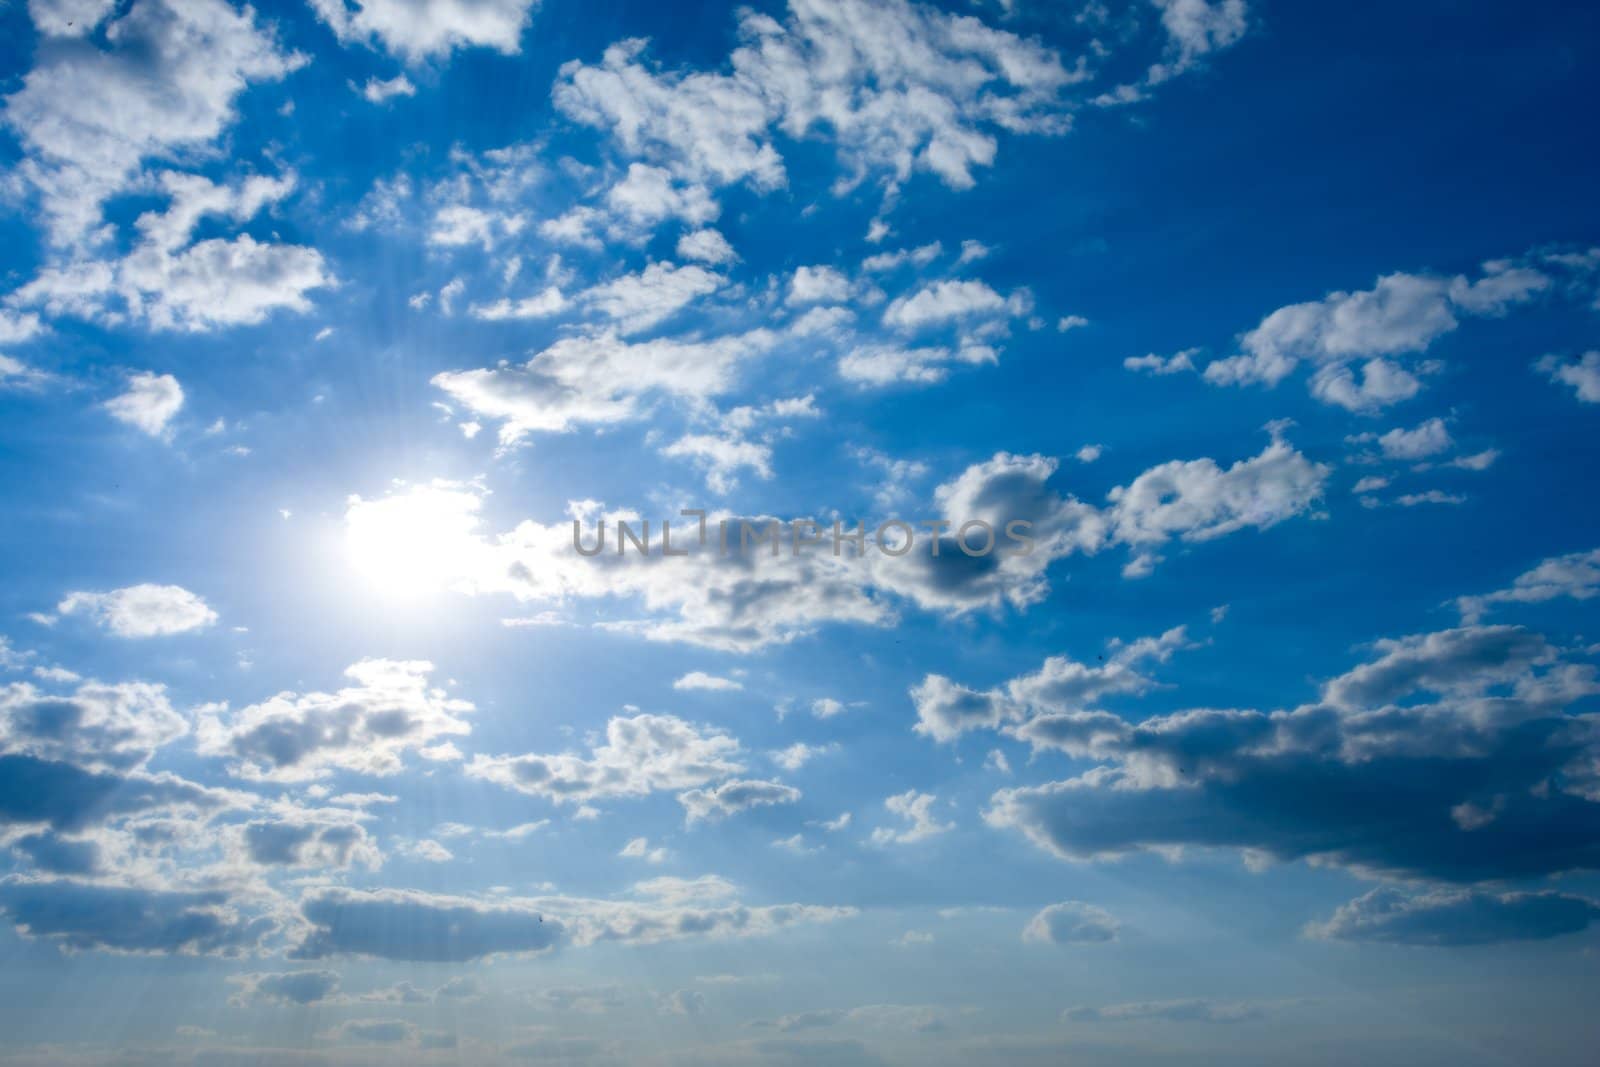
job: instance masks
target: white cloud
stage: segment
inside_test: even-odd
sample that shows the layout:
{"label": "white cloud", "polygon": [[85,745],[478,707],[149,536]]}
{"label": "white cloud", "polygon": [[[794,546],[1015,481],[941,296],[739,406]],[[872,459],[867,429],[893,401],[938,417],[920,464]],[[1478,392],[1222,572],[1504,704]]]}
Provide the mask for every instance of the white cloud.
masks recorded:
{"label": "white cloud", "polygon": [[733,248],[719,231],[712,229],[700,229],[683,235],[679,240],[676,247],[677,255],[684,259],[697,261],[715,265],[722,265],[734,262],[739,258]]}
{"label": "white cloud", "polygon": [[1029,305],[1028,299],[1023,292],[1006,299],[982,281],[944,280],[925,287],[908,297],[899,297],[890,303],[883,315],[883,324],[908,332],[974,316],[1025,313]]}
{"label": "white cloud", "polygon": [[139,372],[129,376],[127,391],[104,403],[105,408],[112,417],[153,437],[163,438],[168,435],[167,425],[184,404],[184,393],[177,379],[170,375],[158,375],[148,372]]}
{"label": "white cloud", "polygon": [[[327,776],[337,769],[372,775],[392,775],[401,771],[407,750],[420,750],[471,732],[463,716],[473,711],[472,705],[428,684],[432,665],[426,662],[368,659],[349,667],[344,674],[355,683],[331,694],[282,692],[263,702],[230,712],[224,704],[201,709],[196,726],[197,750],[203,755],[227,759],[232,773],[254,780],[303,781]],[[445,743],[437,753],[447,757],[452,749]]]}
{"label": "white cloud", "polygon": [[1023,930],[1022,939],[1027,942],[1058,944],[1102,943],[1116,940],[1121,924],[1110,913],[1099,907],[1079,901],[1066,901],[1045,907],[1034,916]]}
{"label": "white cloud", "polygon": [[[136,0],[91,43],[40,49],[39,62],[5,103],[5,122],[16,131],[26,153],[17,173],[40,194],[53,240],[60,245],[75,241],[99,224],[101,203],[124,188],[144,160],[200,149],[214,141],[234,118],[234,100],[252,83],[279,79],[305,61],[303,56],[282,54],[274,40],[257,26],[253,9],[238,10],[222,0]],[[41,8],[43,25],[60,25],[65,8]],[[106,5],[87,5],[84,25],[106,14]]]}
{"label": "white cloud", "polygon": [[989,129],[1052,134],[1064,132],[1068,124],[1058,93],[1075,79],[1055,54],[1038,43],[989,28],[976,19],[943,14],[900,1],[820,0],[792,7],[785,23],[752,11],[741,15],[741,45],[731,56],[733,73],[660,73],[641,61],[645,41],[634,39],[611,46],[598,67],[576,62],[564,65],[554,93],[558,108],[577,121],[609,130],[627,152],[659,162],[688,179],[724,184],[745,181],[764,191],[785,183],[784,165],[771,141],[773,126],[794,139],[824,129],[835,144],[852,186],[871,171],[886,170],[899,183],[916,171],[932,172],[955,189],[972,185],[972,168],[992,164],[997,145]]}
{"label": "white cloud", "polygon": [[619,331],[626,336],[646,330],[703,296],[717,291],[727,281],[723,276],[696,265],[675,266],[670,263],[653,263],[640,273],[627,275],[589,289],[578,298],[602,314],[617,321]]}
{"label": "white cloud", "polygon": [[92,769],[126,770],[142,766],[156,750],[188,733],[187,720],[172,708],[163,686],[144,683],[107,684],[91,681],[81,684],[71,695],[46,694],[26,682],[0,686],[0,752],[68,763]]}
{"label": "white cloud", "polygon": [[71,592],[57,605],[57,611],[63,615],[85,612],[116,636],[130,638],[165,636],[207,628],[219,617],[201,597],[179,586],[171,585],[140,584],[103,593],[87,592]]}
{"label": "white cloud", "polygon": [[1553,383],[1569,386],[1574,390],[1578,400],[1585,403],[1600,403],[1600,351],[1588,351],[1571,363],[1553,355],[1544,356],[1535,365],[1537,370],[1547,375]]}
{"label": "white cloud", "polygon": [[938,799],[933,795],[912,790],[885,799],[885,809],[910,824],[902,828],[881,827],[873,831],[870,839],[873,844],[881,845],[914,843],[949,831],[954,828],[954,823],[940,823],[932,813],[932,806]]}
{"label": "white cloud", "polygon": [[1393,460],[1416,460],[1436,455],[1451,448],[1454,442],[1443,420],[1434,417],[1409,430],[1397,428],[1383,434],[1376,439],[1385,458]]}
{"label": "white cloud", "polygon": [[42,307],[53,315],[67,314],[117,324],[131,317],[159,330],[203,331],[226,326],[256,324],[278,309],[309,311],[308,292],[334,284],[320,253],[309,247],[258,242],[248,234],[190,242],[197,225],[208,216],[242,223],[292,192],[295,177],[251,177],[231,186],[218,185],[204,178],[168,171],[159,180],[169,202],[166,212],[146,212],[135,221],[142,239],[120,260],[79,259],[46,269],[6,299],[13,305]]}
{"label": "white cloud", "polygon": [[837,744],[813,745],[802,742],[797,742],[782,749],[775,750],[769,754],[773,762],[784,769],[790,771],[798,770],[811,760],[837,750]]}
{"label": "white cloud", "polygon": [[742,684],[732,679],[711,675],[701,671],[694,671],[680,677],[674,681],[673,688],[679,690],[735,691],[743,688]]}
{"label": "white cloud", "polygon": [[767,445],[735,437],[722,437],[706,434],[689,434],[662,449],[662,454],[669,457],[692,459],[705,472],[708,487],[718,493],[727,493],[738,486],[737,472],[750,469],[759,479],[772,479],[771,448]]}
{"label": "white cloud", "polygon": [[458,48],[487,47],[508,55],[519,52],[519,40],[539,0],[309,0],[313,9],[343,43],[377,40],[388,51],[413,63],[443,56]]}
{"label": "white cloud", "polygon": [[664,862],[668,856],[668,850],[663,847],[651,848],[648,839],[641,837],[637,837],[630,840],[618,854],[620,857],[641,859],[653,865],[658,865]]}
{"label": "white cloud", "polygon": [[416,87],[404,73],[386,80],[371,78],[361,87],[360,93],[369,102],[379,104],[396,97],[410,97],[416,95]]}
{"label": "white cloud", "polygon": [[1477,623],[1493,604],[1540,603],[1564,597],[1585,601],[1600,596],[1600,548],[1549,558],[1517,577],[1509,587],[1488,594],[1458,598],[1456,602],[1465,623]]}
{"label": "white cloud", "polygon": [[738,741],[722,731],[700,728],[672,715],[640,714],[632,717],[613,717],[607,724],[604,743],[593,748],[587,757],[570,753],[511,756],[477,756],[466,766],[466,773],[527,794],[545,797],[556,803],[586,803],[595,800],[644,796],[653,792],[687,789],[739,773],[745,768],[733,758],[739,751]]}
{"label": "white cloud", "polygon": [[1162,11],[1161,22],[1168,35],[1174,57],[1170,62],[1153,65],[1147,77],[1151,83],[1158,83],[1189,69],[1202,57],[1233,45],[1243,37],[1247,27],[1247,6],[1243,0],[1152,0]]}
{"label": "white cloud", "polygon": [[1153,353],[1140,357],[1128,357],[1123,360],[1124,368],[1131,371],[1145,373],[1154,376],[1165,376],[1194,370],[1193,356],[1198,353],[1199,349],[1187,349],[1167,358]]}
{"label": "white cloud", "polygon": [[844,303],[850,298],[850,285],[848,279],[836,269],[826,266],[802,266],[797,268],[791,277],[786,302],[789,306],[799,306],[818,303]]}

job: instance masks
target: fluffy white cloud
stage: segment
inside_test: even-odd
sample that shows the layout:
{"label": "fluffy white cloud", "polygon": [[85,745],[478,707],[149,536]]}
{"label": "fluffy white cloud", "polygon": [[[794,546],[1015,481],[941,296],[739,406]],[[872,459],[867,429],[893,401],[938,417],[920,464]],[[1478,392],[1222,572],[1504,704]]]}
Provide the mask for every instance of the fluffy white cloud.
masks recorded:
{"label": "fluffy white cloud", "polygon": [[826,266],[801,266],[796,269],[790,280],[786,301],[791,307],[819,303],[844,303],[850,298],[850,284],[848,279],[836,269]]}
{"label": "fluffy white cloud", "polygon": [[1025,292],[1014,293],[1010,298],[1004,297],[981,281],[945,280],[924,287],[911,295],[897,298],[890,303],[883,315],[883,324],[908,332],[976,316],[1007,314],[1025,314],[1031,306],[1031,300]]}
{"label": "fluffy white cloud", "polygon": [[1586,403],[1600,403],[1600,351],[1588,351],[1575,360],[1569,362],[1552,355],[1541,358],[1535,365],[1537,370],[1547,375],[1552,382],[1571,387],[1580,401]]}
{"label": "fluffy white cloud", "polygon": [[1068,124],[1060,91],[1079,78],[1043,45],[989,27],[973,17],[948,15],[898,0],[795,0],[785,21],[749,11],[741,16],[741,45],[731,54],[732,73],[661,73],[642,62],[644,40],[626,40],[610,47],[597,67],[574,61],[563,66],[555,91],[556,105],[573,119],[608,130],[626,151],[668,167],[686,179],[724,185],[744,180],[763,190],[785,182],[783,163],[773,143],[774,128],[795,139],[823,129],[834,143],[852,185],[872,171],[887,171],[897,183],[917,170],[931,172],[956,189],[973,185],[972,169],[992,164],[998,146],[990,129],[1051,134],[1064,132]]}
{"label": "fluffy white cloud", "polygon": [[1247,6],[1244,0],[1152,0],[1161,10],[1161,22],[1168,36],[1173,57],[1170,61],[1152,66],[1147,77],[1151,83],[1158,83],[1189,69],[1202,57],[1233,45],[1242,38],[1247,28]]}
{"label": "fluffy white cloud", "polygon": [[1216,385],[1277,384],[1306,360],[1318,366],[1309,386],[1317,399],[1360,413],[1375,412],[1416,395],[1422,386],[1418,374],[1434,369],[1430,364],[1408,368],[1397,359],[1426,351],[1435,340],[1458,329],[1460,316],[1497,316],[1528,301],[1553,284],[1543,271],[1508,261],[1488,261],[1475,282],[1462,275],[1447,277],[1399,272],[1380,277],[1369,291],[1335,291],[1322,299],[1278,308],[1240,338],[1241,353],[1211,362],[1204,370],[1204,380]]}
{"label": "fluffy white cloud", "polygon": [[870,839],[873,844],[881,845],[914,843],[950,831],[955,824],[939,822],[931,809],[938,799],[932,794],[919,792],[913,789],[887,798],[884,803],[887,810],[902,819],[907,825],[900,827],[881,827],[873,831]]}
{"label": "fluffy white cloud", "polygon": [[[234,117],[234,101],[251,83],[279,79],[305,61],[303,57],[281,53],[272,37],[257,27],[252,9],[237,10],[222,0],[138,0],[105,27],[102,44],[40,49],[38,65],[24,77],[21,88],[6,99],[5,120],[21,139],[26,155],[17,172],[40,194],[53,238],[60,244],[77,240],[98,224],[102,201],[123,189],[143,161],[204,147],[220,135]],[[42,5],[34,14],[46,26],[61,24],[66,9]],[[84,9],[86,29],[109,5],[88,4]]]}
{"label": "fluffy white cloud", "polygon": [[738,258],[733,248],[719,231],[712,229],[700,229],[683,235],[679,240],[676,247],[679,257],[715,265],[722,265],[734,262]]}
{"label": "fluffy white cloud", "polygon": [[733,691],[743,689],[742,684],[732,679],[713,675],[700,671],[692,671],[674,680],[673,688],[679,690]]}
{"label": "fluffy white cloud", "polygon": [[691,459],[704,470],[709,488],[718,493],[727,493],[738,486],[738,471],[749,470],[762,480],[772,479],[771,448],[764,444],[735,437],[724,437],[706,434],[689,434],[662,449],[662,454],[669,457]]}
{"label": "fluffy white cloud", "polygon": [[165,636],[206,628],[216,621],[217,615],[199,596],[179,586],[146,583],[102,593],[81,591],[69,593],[56,607],[62,616],[84,612],[116,636],[130,638]]}
{"label": "fluffy white cloud", "polygon": [[342,42],[377,40],[388,51],[413,63],[445,55],[458,48],[487,47],[506,54],[518,53],[520,36],[539,0],[310,0],[311,6]]}
{"label": "fluffy white cloud", "polygon": [[202,708],[196,728],[197,750],[203,755],[227,759],[232,773],[258,780],[301,781],[329,775],[335,768],[373,775],[390,775],[400,772],[406,751],[423,749],[471,732],[464,717],[474,706],[428,684],[431,663],[374,659],[354,664],[344,673],[356,683],[333,693],[283,693],[233,713],[224,706]]}
{"label": "fluffy white cloud", "polygon": [[910,347],[892,344],[867,344],[850,350],[838,360],[838,372],[844,380],[863,386],[884,386],[896,383],[929,384],[945,380],[952,364],[974,365],[997,362],[998,356],[993,348],[980,344],[965,345],[956,349],[939,346]]}
{"label": "fluffy white cloud", "polygon": [[167,435],[167,425],[182,407],[184,396],[180,383],[171,375],[158,375],[148,372],[139,372],[129,376],[126,391],[105,403],[105,408],[112,417],[153,437],[161,438]]}
{"label": "fluffy white cloud", "polygon": [[627,335],[647,330],[691,303],[697,298],[717,291],[727,279],[698,265],[675,266],[670,263],[653,263],[641,272],[624,276],[587,290],[579,299],[616,322],[621,333]]}
{"label": "fluffy white cloud", "polygon": [[196,226],[208,216],[243,223],[294,190],[293,175],[280,178],[253,177],[227,187],[197,176],[166,172],[159,179],[170,204],[165,212],[147,212],[134,223],[142,238],[126,256],[112,260],[81,258],[50,268],[6,298],[12,305],[40,307],[54,315],[67,314],[116,324],[130,318],[148,323],[153,329],[196,331],[258,323],[279,309],[303,312],[311,308],[306,293],[334,283],[320,253],[309,247],[258,242],[247,234],[190,242]]}
{"label": "fluffy white cloud", "polygon": [[395,97],[408,97],[416,95],[416,87],[403,72],[391,79],[383,80],[371,77],[360,89],[361,94],[369,103],[380,104]]}
{"label": "fluffy white cloud", "polygon": [[1128,357],[1123,360],[1124,369],[1156,376],[1165,376],[1195,370],[1192,357],[1200,350],[1188,349],[1177,353],[1170,357],[1163,357],[1153,352],[1141,357]]}

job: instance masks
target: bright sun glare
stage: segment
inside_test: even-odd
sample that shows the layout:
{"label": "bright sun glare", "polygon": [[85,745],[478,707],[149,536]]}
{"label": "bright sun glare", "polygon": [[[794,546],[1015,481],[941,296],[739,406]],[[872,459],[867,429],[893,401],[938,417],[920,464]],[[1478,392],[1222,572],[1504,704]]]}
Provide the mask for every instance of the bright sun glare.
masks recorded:
{"label": "bright sun glare", "polygon": [[436,593],[467,579],[483,546],[477,535],[479,495],[456,487],[434,484],[413,487],[376,501],[352,498],[345,518],[345,549],[351,565],[382,597],[408,601]]}

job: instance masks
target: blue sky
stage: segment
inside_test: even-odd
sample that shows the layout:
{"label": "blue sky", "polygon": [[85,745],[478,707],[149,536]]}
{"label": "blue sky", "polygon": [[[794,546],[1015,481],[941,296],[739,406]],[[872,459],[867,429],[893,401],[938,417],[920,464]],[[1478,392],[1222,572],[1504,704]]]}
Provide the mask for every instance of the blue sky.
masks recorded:
{"label": "blue sky", "polygon": [[[0,486],[0,1062],[262,1064],[1585,1063],[1595,1040],[1600,793],[1597,450],[1600,229],[1592,116],[1600,13],[1562,4],[1294,5],[1225,0],[930,5],[823,0],[726,8],[520,0],[36,0],[0,5]],[[925,536],[908,555],[576,555],[573,520],[691,525],[682,508],[745,522],[1028,521],[1035,551],[970,558]]]}

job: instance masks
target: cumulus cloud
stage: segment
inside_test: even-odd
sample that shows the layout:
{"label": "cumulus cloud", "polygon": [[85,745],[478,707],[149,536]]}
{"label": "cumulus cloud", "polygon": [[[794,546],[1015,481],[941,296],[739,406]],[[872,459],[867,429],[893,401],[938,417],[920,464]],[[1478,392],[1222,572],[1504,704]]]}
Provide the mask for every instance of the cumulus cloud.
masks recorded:
{"label": "cumulus cloud", "polygon": [[97,770],[125,770],[143,765],[156,750],[189,732],[186,719],[171,707],[164,686],[134,682],[107,684],[92,681],[81,684],[70,697],[43,693],[28,682],[0,687],[0,751],[71,763]]}
{"label": "cumulus cloud", "polygon": [[1578,400],[1584,403],[1600,403],[1600,351],[1590,351],[1570,362],[1553,355],[1545,356],[1535,363],[1535,369],[1548,376],[1553,383],[1567,386],[1573,389]]}
{"label": "cumulus cloud", "polygon": [[1407,367],[1402,360],[1425,352],[1436,340],[1458,329],[1461,317],[1497,316],[1531,300],[1554,283],[1544,271],[1507,260],[1485,262],[1477,279],[1397,272],[1379,277],[1371,290],[1333,292],[1321,299],[1278,308],[1239,339],[1240,353],[1210,362],[1202,372],[1206,381],[1216,385],[1277,384],[1307,360],[1317,367],[1310,383],[1311,393],[1324,402],[1360,413],[1373,413],[1416,395],[1422,387],[1418,375],[1431,371],[1435,365],[1423,363]]}
{"label": "cumulus cloud", "polygon": [[677,255],[681,258],[710,264],[714,266],[732,263],[738,258],[733,248],[719,231],[712,229],[701,229],[682,235],[676,246]]}
{"label": "cumulus cloud", "polygon": [[696,265],[676,266],[670,263],[653,263],[641,272],[624,276],[587,290],[579,299],[616,322],[619,332],[625,335],[646,331],[700,297],[714,292],[726,281],[724,277]]}
{"label": "cumulus cloud", "polygon": [[673,682],[673,688],[680,690],[702,690],[719,691],[742,690],[742,684],[732,679],[713,675],[700,671],[694,671],[681,676]]}
{"label": "cumulus cloud", "polygon": [[196,730],[196,746],[201,755],[227,759],[231,773],[257,780],[298,781],[324,777],[338,769],[373,775],[392,775],[401,771],[405,752],[425,749],[471,731],[464,718],[474,707],[429,684],[430,662],[379,660],[357,662],[344,673],[355,683],[332,693],[283,693],[233,712],[224,705],[201,708]]}
{"label": "cumulus cloud", "polygon": [[342,42],[376,42],[388,51],[413,63],[445,56],[457,48],[487,47],[508,55],[518,53],[520,38],[540,0],[310,0],[312,8]]}
{"label": "cumulus cloud", "polygon": [[[238,10],[223,0],[136,0],[90,43],[40,49],[37,65],[23,78],[22,87],[5,100],[5,122],[17,133],[26,154],[17,172],[40,196],[53,239],[62,245],[77,240],[98,224],[102,202],[124,189],[144,160],[200,149],[214,141],[234,119],[234,100],[252,84],[279,79],[306,61],[303,56],[285,54],[257,24],[253,9]],[[40,26],[60,28],[60,14],[34,12]],[[84,31],[109,12],[106,3],[85,16]]]}
{"label": "cumulus cloud", "polygon": [[259,242],[247,234],[192,240],[197,226],[209,217],[241,224],[288,195],[295,187],[295,177],[252,177],[232,185],[218,185],[203,177],[168,171],[159,178],[168,209],[143,213],[134,224],[141,238],[125,256],[110,260],[82,257],[46,269],[6,299],[11,305],[39,307],[55,315],[71,315],[115,325],[132,318],[157,329],[196,332],[258,323],[277,310],[309,311],[308,292],[334,284],[320,252],[310,247]]}
{"label": "cumulus cloud", "polygon": [[1116,940],[1121,924],[1110,913],[1099,907],[1078,901],[1067,901],[1047,906],[1036,914],[1023,930],[1023,941],[1058,944],[1101,943]]}
{"label": "cumulus cloud", "polygon": [[105,408],[112,417],[152,437],[161,438],[168,436],[168,424],[181,408],[184,401],[183,391],[177,379],[170,375],[156,375],[146,371],[129,376],[126,391],[105,403]]}
{"label": "cumulus cloud", "polygon": [[144,583],[107,592],[70,592],[56,607],[60,615],[85,614],[116,636],[126,638],[145,638],[171,635],[204,629],[216,622],[218,616],[201,597],[179,586]]}

